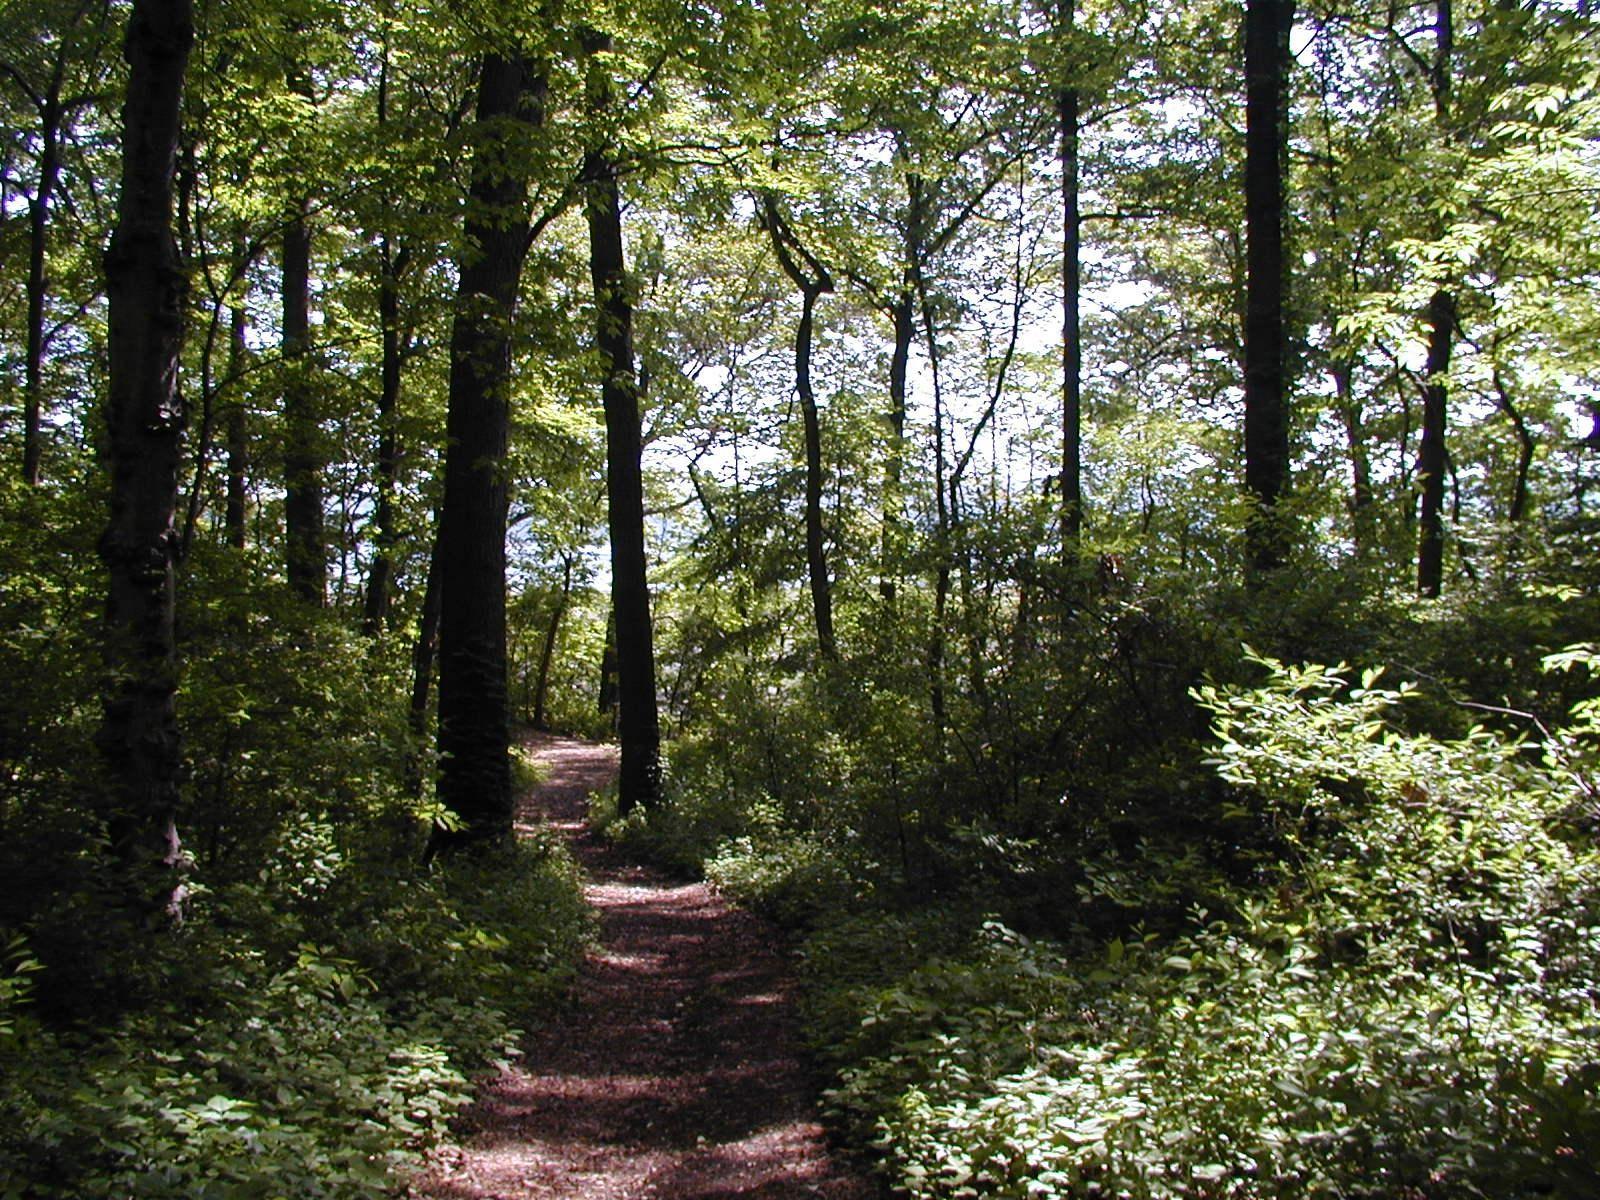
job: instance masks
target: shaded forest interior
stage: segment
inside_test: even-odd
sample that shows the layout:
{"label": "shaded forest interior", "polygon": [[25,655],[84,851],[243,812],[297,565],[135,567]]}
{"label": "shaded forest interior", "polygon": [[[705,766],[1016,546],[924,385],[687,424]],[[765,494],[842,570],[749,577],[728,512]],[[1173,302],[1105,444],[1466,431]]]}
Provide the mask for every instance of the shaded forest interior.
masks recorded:
{"label": "shaded forest interior", "polygon": [[620,778],[592,815],[620,850],[711,882],[791,931],[830,1126],[911,1197],[1593,1197],[1600,1183],[1600,597],[1600,27],[1590,5],[1536,0],[705,0],[633,5],[385,0],[0,0],[0,825],[0,1196],[367,1197],[401,1192],[493,1065],[561,1005],[595,932],[576,864],[548,830],[517,836],[516,801],[539,777],[519,727],[619,742]]}

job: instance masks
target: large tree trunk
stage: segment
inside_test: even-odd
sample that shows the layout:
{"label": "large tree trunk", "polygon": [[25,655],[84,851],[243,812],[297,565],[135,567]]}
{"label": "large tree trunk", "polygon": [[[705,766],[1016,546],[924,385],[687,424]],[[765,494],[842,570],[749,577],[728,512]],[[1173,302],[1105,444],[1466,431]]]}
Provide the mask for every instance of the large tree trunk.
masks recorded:
{"label": "large tree trunk", "polygon": [[1418,593],[1425,598],[1438,598],[1442,589],[1443,533],[1446,463],[1446,435],[1448,388],[1446,381],[1452,351],[1456,316],[1453,296],[1442,288],[1434,293],[1429,306],[1430,337],[1423,394],[1423,418],[1417,468],[1421,507],[1419,525],[1417,567]]}
{"label": "large tree trunk", "polygon": [[[1080,327],[1081,303],[1081,220],[1079,183],[1080,99],[1076,88],[1063,88],[1057,95],[1059,158],[1062,174],[1062,276],[1063,300],[1062,359],[1062,425],[1061,532],[1064,557],[1076,550],[1082,529],[1083,505],[1081,470],[1081,390],[1082,360]],[[1059,30],[1070,33],[1075,25],[1075,0],[1058,0]]]}
{"label": "large tree trunk", "polygon": [[181,863],[175,820],[179,799],[180,742],[175,709],[177,676],[174,626],[177,482],[185,414],[177,380],[184,323],[186,281],[172,227],[173,186],[183,82],[194,30],[190,0],[135,0],[123,49],[130,68],[123,117],[123,170],[117,222],[105,259],[109,312],[109,456],[111,471],[110,521],[99,546],[109,572],[106,656],[112,679],[98,741],[108,767],[109,821],[112,848],[128,872],[135,902],[152,914],[176,911]]}
{"label": "large tree trunk", "polygon": [[597,698],[597,709],[600,714],[609,718],[612,729],[616,729],[618,703],[616,618],[614,605],[608,611],[608,615],[600,665]]}
{"label": "large tree trunk", "polygon": [[584,171],[588,186],[587,208],[591,253],[591,273],[597,311],[597,342],[603,370],[602,395],[607,431],[607,481],[617,655],[621,757],[618,810],[623,813],[658,802],[661,788],[660,736],[643,517],[642,436],[632,336],[632,304],[626,272],[616,165],[604,151],[589,152]]}
{"label": "large tree trunk", "polygon": [[1294,0],[1248,0],[1245,23],[1247,95],[1246,174],[1247,298],[1244,336],[1245,484],[1256,505],[1248,532],[1251,573],[1258,574],[1284,565],[1288,538],[1277,505],[1288,484],[1289,462],[1284,306],[1285,298],[1285,263],[1283,249],[1284,159],[1286,136],[1286,77],[1290,60],[1289,41],[1294,15]]}
{"label": "large tree trunk", "polygon": [[476,118],[481,140],[475,150],[457,308],[452,330],[445,484],[438,543],[441,607],[439,643],[439,797],[463,822],[460,830],[438,835],[436,846],[484,843],[511,835],[513,798],[509,764],[505,571],[511,332],[530,226],[527,167],[508,121],[529,128],[542,123],[544,82],[523,58],[485,57],[481,72]]}

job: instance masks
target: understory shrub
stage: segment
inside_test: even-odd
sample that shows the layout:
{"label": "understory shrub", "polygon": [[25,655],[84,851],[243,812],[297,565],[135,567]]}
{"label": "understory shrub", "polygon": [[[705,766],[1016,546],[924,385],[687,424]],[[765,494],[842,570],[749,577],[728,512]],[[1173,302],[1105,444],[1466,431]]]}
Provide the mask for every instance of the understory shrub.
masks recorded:
{"label": "understory shrub", "polygon": [[164,949],[167,996],[102,1028],[72,1030],[42,1025],[26,1003],[34,965],[19,941],[0,973],[0,1197],[175,1197],[230,1200],[277,1197],[361,1197],[391,1194],[418,1153],[438,1141],[471,1094],[470,1075],[514,1054],[519,1024],[535,1019],[562,991],[591,932],[574,865],[555,841],[538,839],[424,872],[382,861],[348,859],[336,849],[331,827],[312,820],[292,830],[261,877],[197,897],[192,917]]}
{"label": "understory shrub", "polygon": [[[1592,707],[1580,704],[1568,726],[1532,743],[1478,729],[1451,741],[1398,732],[1394,722],[1411,689],[1382,687],[1371,672],[1355,687],[1342,671],[1255,659],[1270,677],[1262,687],[1198,691],[1216,721],[1213,765],[1230,788],[1223,821],[1254,854],[1254,866],[1176,936],[1135,928],[1118,938],[1070,945],[1033,939],[959,912],[869,918],[814,934],[806,950],[812,1037],[840,1078],[829,1099],[842,1118],[878,1146],[895,1183],[913,1197],[1306,1197],[1595,1196],[1600,1180],[1590,1148],[1600,1143],[1600,895]],[[1580,649],[1554,665],[1587,665],[1594,655]]]}

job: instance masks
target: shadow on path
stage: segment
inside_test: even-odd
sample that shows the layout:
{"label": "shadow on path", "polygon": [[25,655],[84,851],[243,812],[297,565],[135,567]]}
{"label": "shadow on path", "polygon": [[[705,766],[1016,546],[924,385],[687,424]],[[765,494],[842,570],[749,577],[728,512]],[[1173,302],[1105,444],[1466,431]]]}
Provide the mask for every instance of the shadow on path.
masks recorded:
{"label": "shadow on path", "polygon": [[529,1040],[525,1059],[490,1082],[470,1118],[470,1136],[418,1185],[418,1194],[438,1200],[714,1200],[867,1199],[880,1194],[860,1170],[831,1151],[814,1116],[814,1083],[802,1065],[793,1010],[792,982],[767,925],[727,905],[704,884],[683,884],[619,859],[585,824],[586,797],[616,776],[615,748],[538,735],[530,743],[549,769],[549,780],[522,804],[519,829],[546,823],[564,833],[591,878],[585,894],[601,915],[601,944],[583,967],[573,1004]]}

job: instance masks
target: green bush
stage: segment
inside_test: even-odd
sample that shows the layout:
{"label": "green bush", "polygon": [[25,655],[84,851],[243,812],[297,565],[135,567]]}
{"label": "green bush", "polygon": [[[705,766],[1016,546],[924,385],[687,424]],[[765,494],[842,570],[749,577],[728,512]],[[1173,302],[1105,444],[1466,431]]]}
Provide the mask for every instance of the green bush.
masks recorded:
{"label": "green bush", "polygon": [[1391,719],[1410,689],[1382,689],[1372,673],[1355,688],[1338,671],[1257,660],[1271,678],[1257,689],[1203,689],[1199,696],[1216,717],[1215,767],[1234,790],[1225,820],[1261,852],[1251,873],[1175,938],[1135,931],[1088,951],[1029,940],[993,922],[963,940],[956,920],[921,964],[901,949],[909,931],[894,921],[816,936],[809,955],[814,1028],[841,1077],[831,1101],[858,1129],[870,1130],[898,1185],[915,1197],[1593,1196],[1600,1177],[1587,1148],[1600,1142],[1600,1021],[1600,855],[1594,846],[1594,759],[1590,709],[1538,747],[1478,730],[1449,742],[1397,732]]}
{"label": "green bush", "polygon": [[471,1097],[470,1074],[516,1053],[517,1027],[550,1007],[566,985],[592,930],[575,866],[559,846],[542,838],[440,866],[434,873],[343,853],[326,823],[306,821],[287,828],[261,877],[198,896],[187,927],[166,945],[155,973],[167,984],[164,1000],[128,1014],[109,1027],[70,1033],[40,1025],[26,1005],[32,963],[17,943],[0,982],[0,1197],[194,1197],[239,1200],[285,1196],[363,1198],[392,1193],[406,1164],[445,1133],[448,1121]]}

